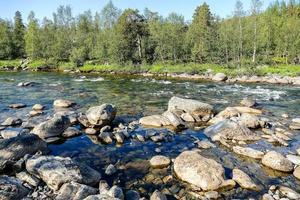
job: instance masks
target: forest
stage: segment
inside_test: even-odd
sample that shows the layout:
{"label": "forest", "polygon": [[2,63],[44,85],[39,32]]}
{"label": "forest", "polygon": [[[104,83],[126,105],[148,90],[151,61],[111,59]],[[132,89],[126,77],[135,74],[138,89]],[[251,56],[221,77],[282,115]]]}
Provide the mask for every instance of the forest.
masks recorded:
{"label": "forest", "polygon": [[263,0],[252,0],[250,9],[245,11],[242,1],[238,0],[233,10],[232,15],[225,18],[221,18],[211,12],[209,5],[205,3],[196,8],[191,21],[185,20],[183,16],[174,12],[165,17],[146,8],[143,12],[133,9],[120,10],[111,2],[94,14],[89,10],[77,16],[73,16],[71,6],[61,6],[53,14],[53,18],[37,19],[33,11],[29,14],[26,21],[18,10],[13,20],[0,19],[0,60],[6,60],[27,59],[45,62],[50,65],[56,65],[60,63],[71,63],[76,67],[82,66],[86,63],[104,65],[116,64],[120,67],[127,65],[152,65],[158,63],[172,65],[192,63],[197,64],[213,64],[233,67],[267,65],[292,65],[299,64],[300,54],[300,1],[291,0],[287,1],[275,1],[263,10]]}

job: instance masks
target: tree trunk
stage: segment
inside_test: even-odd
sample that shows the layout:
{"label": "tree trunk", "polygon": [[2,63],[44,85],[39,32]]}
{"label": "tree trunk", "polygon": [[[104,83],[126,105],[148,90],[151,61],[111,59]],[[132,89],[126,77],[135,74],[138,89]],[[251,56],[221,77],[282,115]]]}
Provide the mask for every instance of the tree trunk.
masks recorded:
{"label": "tree trunk", "polygon": [[255,16],[254,32],[254,36],[253,49],[253,57],[252,62],[255,63],[256,61],[257,44],[257,20]]}

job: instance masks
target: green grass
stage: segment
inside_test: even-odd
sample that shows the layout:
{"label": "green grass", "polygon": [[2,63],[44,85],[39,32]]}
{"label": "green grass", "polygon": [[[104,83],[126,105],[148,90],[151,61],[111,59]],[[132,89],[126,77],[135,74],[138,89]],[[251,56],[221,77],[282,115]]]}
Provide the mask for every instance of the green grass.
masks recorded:
{"label": "green grass", "polygon": [[[275,74],[283,76],[300,76],[300,65],[287,65],[269,66],[247,67],[229,67],[220,65],[212,64],[196,64],[192,63],[184,64],[177,64],[173,65],[169,64],[162,64],[158,63],[151,65],[143,65],[139,66],[127,65],[124,66],[116,64],[106,65],[95,64],[97,65],[90,64],[86,64],[83,66],[78,68],[73,65],[75,64],[68,62],[61,62],[58,64],[54,64],[48,61],[42,60],[34,60],[29,63],[28,66],[31,69],[35,69],[38,67],[51,67],[60,71],[69,70],[80,69],[80,71],[88,73],[89,72],[110,72],[112,71],[122,73],[142,72],[159,73],[175,73],[202,74],[206,72],[210,69],[215,74],[220,72],[233,77],[245,75],[250,75],[264,76],[270,74]],[[4,67],[11,66],[20,66],[20,60],[0,60],[0,69]]]}

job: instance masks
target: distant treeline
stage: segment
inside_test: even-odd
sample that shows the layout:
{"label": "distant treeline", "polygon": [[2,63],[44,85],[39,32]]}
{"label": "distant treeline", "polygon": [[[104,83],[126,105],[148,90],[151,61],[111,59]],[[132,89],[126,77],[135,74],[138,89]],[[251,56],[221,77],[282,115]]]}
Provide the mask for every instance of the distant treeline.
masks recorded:
{"label": "distant treeline", "polygon": [[88,61],[100,64],[142,64],[165,63],[169,64],[188,63],[212,63],[236,66],[244,65],[273,64],[298,64],[300,56],[300,1],[274,1],[266,10],[262,10],[262,0],[251,0],[251,10],[245,11],[241,0],[237,0],[232,16],[222,19],[210,12],[209,6],[205,3],[196,8],[192,21],[187,22],[182,15],[171,13],[165,18],[158,13],[145,9],[143,13],[133,9],[127,9],[123,11],[114,6],[111,1],[99,12],[93,14],[90,10],[74,17],[70,6],[60,6],[54,14],[52,19],[46,18],[39,20],[35,18],[34,12],[29,13],[26,26],[23,22],[21,13],[17,11],[13,21],[0,19],[0,59],[5,60],[23,58],[29,58],[33,60],[43,59],[50,63],[67,62],[72,62],[79,66]]}

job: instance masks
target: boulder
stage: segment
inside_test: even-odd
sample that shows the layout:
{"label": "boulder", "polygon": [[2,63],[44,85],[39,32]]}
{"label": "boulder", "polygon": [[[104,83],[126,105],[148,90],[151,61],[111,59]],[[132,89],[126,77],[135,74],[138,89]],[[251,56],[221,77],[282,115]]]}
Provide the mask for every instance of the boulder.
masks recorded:
{"label": "boulder", "polygon": [[210,105],[196,100],[179,98],[180,97],[173,97],[169,100],[168,107],[168,111],[172,112],[176,112],[178,110],[182,110],[186,113],[188,113],[192,115],[193,116],[202,118],[203,117],[209,116],[210,118],[213,114],[213,106]]}
{"label": "boulder", "polygon": [[225,171],[222,165],[211,159],[206,158],[200,155],[200,153],[196,151],[185,151],[178,156],[175,160],[174,165],[174,170],[178,178],[195,186],[205,191],[212,190],[216,190],[220,188],[227,187],[231,187],[235,185],[234,181],[230,180],[224,180],[224,175]]}
{"label": "boulder", "polygon": [[29,192],[29,190],[25,187],[22,184],[21,180],[17,179],[18,178],[10,177],[5,175],[1,175],[0,178],[0,199],[3,200],[20,200],[24,198]]}
{"label": "boulder", "polygon": [[243,113],[238,119],[240,125],[250,128],[255,129],[260,127],[260,122],[258,117],[254,115],[247,113]]}
{"label": "boulder", "polygon": [[285,197],[286,197],[291,200],[298,200],[300,199],[300,195],[299,193],[295,191],[290,188],[284,186],[280,186],[279,189],[280,194],[281,194]]}
{"label": "boulder", "polygon": [[46,139],[53,137],[57,137],[61,136],[64,131],[70,126],[70,121],[68,117],[66,116],[56,116],[51,119],[41,123],[35,127],[31,132],[39,136],[40,138],[45,140]]}
{"label": "boulder", "polygon": [[18,136],[19,136],[24,133],[22,129],[4,129],[6,130],[2,130],[0,133],[0,135],[3,137],[1,138],[7,139],[12,138]]}
{"label": "boulder", "polygon": [[122,200],[124,200],[124,196],[123,192],[121,188],[117,186],[113,186],[108,192],[107,195],[111,196],[110,197]]}
{"label": "boulder", "polygon": [[250,98],[245,98],[239,103],[243,106],[250,107],[250,108],[255,106],[257,104],[255,100]]}
{"label": "boulder", "polygon": [[44,106],[40,104],[36,104],[31,108],[36,111],[40,111],[44,109]]}
{"label": "boulder", "polygon": [[230,118],[239,116],[240,114],[238,110],[232,107],[227,107],[226,109],[220,112],[213,118],[209,121],[209,124],[215,124],[226,119],[230,119]]}
{"label": "boulder", "polygon": [[82,134],[82,132],[78,129],[75,127],[68,127],[62,134],[62,135],[64,138],[68,138],[78,136]]}
{"label": "boulder", "polygon": [[247,189],[254,190],[258,190],[258,187],[246,173],[239,169],[235,168],[234,170],[233,168],[233,175],[232,179],[238,183],[242,188]]}
{"label": "boulder", "polygon": [[294,168],[292,162],[285,158],[284,156],[277,152],[273,151],[268,151],[270,152],[266,153],[262,159],[262,164],[275,170],[281,171],[284,172],[289,172],[293,171]]}
{"label": "boulder", "polygon": [[63,184],[58,193],[56,200],[81,200],[91,195],[94,195],[98,193],[98,190],[92,187],[74,182],[69,182],[71,183],[67,183]]}
{"label": "boulder", "polygon": [[157,190],[156,189],[150,197],[150,200],[167,200],[167,197],[165,196],[166,195]]}
{"label": "boulder", "polygon": [[204,130],[204,133],[208,136],[214,141],[219,141],[223,139],[228,140],[247,141],[255,141],[260,139],[261,138],[258,134],[251,131],[251,130],[244,126],[239,125],[238,123],[231,120],[225,120],[208,127]]}
{"label": "boulder", "polygon": [[113,138],[112,133],[108,132],[103,132],[99,134],[99,137],[103,143],[108,144],[114,143],[113,142]]}
{"label": "boulder", "polygon": [[240,155],[241,155],[252,158],[257,159],[262,159],[262,158],[264,155],[264,153],[258,150],[257,150],[247,147],[234,146],[233,149],[234,152]]}
{"label": "boulder", "polygon": [[34,154],[39,151],[46,151],[47,149],[47,144],[43,141],[37,136],[32,134],[27,134],[29,135],[22,135],[18,137],[14,137],[9,139],[0,140],[0,169],[2,169],[6,167],[10,162],[17,161],[22,158],[27,154],[31,154],[30,155]]}
{"label": "boulder", "polygon": [[115,174],[117,171],[116,167],[112,164],[111,164],[106,168],[105,173],[105,174],[110,176],[111,175]]}
{"label": "boulder", "polygon": [[41,178],[48,186],[50,188],[56,191],[59,190],[62,185],[66,183],[75,182],[90,185],[94,185],[98,183],[101,177],[99,173],[93,169],[85,165],[81,165],[75,162],[70,158],[66,158],[55,156],[34,156],[28,160],[27,160],[26,164],[26,168],[28,172],[36,176]]}
{"label": "boulder", "polygon": [[157,156],[155,156],[150,159],[150,163],[151,167],[156,168],[164,168],[169,166],[171,162],[171,161],[168,157],[159,155]]}
{"label": "boulder", "polygon": [[22,181],[26,183],[27,183],[33,187],[37,187],[39,185],[40,181],[40,179],[39,179],[25,171],[23,171],[21,172],[16,174],[16,177]]}
{"label": "boulder", "polygon": [[139,122],[141,125],[154,127],[171,126],[171,122],[165,117],[161,115],[154,115],[150,116],[147,116],[140,119]]}
{"label": "boulder", "polygon": [[55,100],[53,104],[54,107],[57,108],[67,108],[72,107],[75,103],[68,100],[60,99],[56,100]]}
{"label": "boulder", "polygon": [[11,104],[10,103],[9,108],[18,109],[26,107],[26,104],[21,103],[17,103],[15,104]]}
{"label": "boulder", "polygon": [[162,116],[168,119],[168,120],[171,124],[173,127],[180,128],[184,128],[185,126],[185,124],[180,117],[179,117],[173,113],[169,111],[167,111],[163,113]]}
{"label": "boulder", "polygon": [[18,118],[14,117],[11,117],[7,118],[3,123],[2,121],[1,126],[16,126],[22,124],[22,120]]}
{"label": "boulder", "polygon": [[227,76],[223,73],[217,73],[217,74],[213,76],[212,80],[215,81],[219,82],[224,81],[228,80],[227,79]]}
{"label": "boulder", "polygon": [[138,192],[134,190],[130,190],[126,192],[125,197],[126,200],[140,200],[141,198]]}
{"label": "boulder", "polygon": [[108,104],[102,104],[104,105],[89,108],[87,112],[86,111],[86,116],[90,124],[97,126],[104,127],[102,126],[110,125],[111,123],[114,119],[116,115],[117,111],[116,107],[114,105]]}
{"label": "boulder", "polygon": [[191,114],[187,113],[182,113],[181,115],[181,119],[185,121],[186,122],[195,122],[195,120],[193,116]]}

